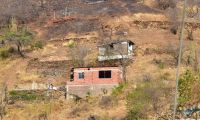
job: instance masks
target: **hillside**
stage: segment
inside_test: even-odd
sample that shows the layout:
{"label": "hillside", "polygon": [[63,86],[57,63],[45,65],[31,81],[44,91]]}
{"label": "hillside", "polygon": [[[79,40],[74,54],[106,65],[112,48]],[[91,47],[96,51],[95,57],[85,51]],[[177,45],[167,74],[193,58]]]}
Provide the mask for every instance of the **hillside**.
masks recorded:
{"label": "hillside", "polygon": [[[167,0],[164,2],[160,0],[66,0],[3,0],[0,6],[0,41],[4,41],[0,45],[0,68],[1,96],[3,100],[4,92],[8,95],[8,101],[6,105],[6,114],[3,115],[5,120],[33,120],[45,118],[46,115],[50,120],[128,120],[143,119],[168,120],[172,119],[172,110],[176,83],[175,79],[178,55],[181,11],[183,7],[183,0],[178,0],[174,2]],[[135,44],[134,57],[127,63],[125,75],[127,82],[121,84],[112,90],[110,94],[106,94],[102,89],[102,95],[96,96],[89,93],[85,98],[65,100],[63,91],[44,91],[49,83],[62,88],[70,79],[70,70],[74,67],[102,67],[115,65],[119,66],[121,61],[101,62],[98,61],[98,46],[116,40],[130,40]],[[199,107],[200,96],[198,96],[200,60],[200,51],[199,47],[200,43],[200,33],[199,12],[193,17],[190,11],[194,12],[200,5],[198,1],[194,4],[189,2],[187,10],[188,14],[186,20],[184,34],[184,48],[182,58],[180,80],[193,81],[195,82],[180,82],[183,88],[179,90],[181,100],[176,111],[192,107]],[[16,26],[21,29],[23,35],[23,27],[27,28],[33,36],[32,43],[22,45],[21,49],[22,57],[16,46],[17,45],[12,37],[4,39],[8,32],[3,32],[10,28],[14,28],[11,20],[16,20]],[[185,118],[181,115],[177,112],[177,119]],[[35,83],[39,91],[32,90]],[[8,49],[8,55],[1,52]],[[198,116],[200,120],[200,112],[196,112]],[[19,38],[26,40],[26,36]],[[4,91],[5,84],[8,91]]]}

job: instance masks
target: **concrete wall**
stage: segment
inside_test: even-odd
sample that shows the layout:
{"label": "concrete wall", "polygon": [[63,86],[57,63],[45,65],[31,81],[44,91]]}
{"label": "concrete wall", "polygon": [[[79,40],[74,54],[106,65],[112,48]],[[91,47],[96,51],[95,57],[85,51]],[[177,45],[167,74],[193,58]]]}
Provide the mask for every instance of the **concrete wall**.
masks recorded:
{"label": "concrete wall", "polygon": [[113,88],[119,85],[117,84],[94,84],[92,85],[68,85],[66,86],[68,95],[68,99],[70,95],[73,94],[77,95],[81,97],[84,97],[89,94],[94,96],[103,95],[106,90],[107,94],[110,94],[111,93]]}
{"label": "concrete wall", "polygon": [[48,88],[47,85],[48,84],[45,84],[33,82],[33,83],[19,84],[17,86],[16,85],[14,89],[17,90],[43,90]]}

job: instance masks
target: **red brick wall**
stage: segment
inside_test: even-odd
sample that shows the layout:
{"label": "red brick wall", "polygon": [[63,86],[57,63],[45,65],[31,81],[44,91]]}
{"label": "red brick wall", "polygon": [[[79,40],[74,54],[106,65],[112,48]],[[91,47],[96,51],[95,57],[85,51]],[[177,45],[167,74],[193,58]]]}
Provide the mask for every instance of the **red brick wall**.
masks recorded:
{"label": "red brick wall", "polygon": [[[84,85],[101,84],[119,84],[117,83],[122,82],[122,71],[120,67],[102,67],[98,68],[75,68],[74,71],[74,81],[66,83],[69,85]],[[99,78],[99,71],[102,70],[111,70],[111,78]],[[79,79],[78,77],[78,73],[80,72],[84,72],[84,79]]]}

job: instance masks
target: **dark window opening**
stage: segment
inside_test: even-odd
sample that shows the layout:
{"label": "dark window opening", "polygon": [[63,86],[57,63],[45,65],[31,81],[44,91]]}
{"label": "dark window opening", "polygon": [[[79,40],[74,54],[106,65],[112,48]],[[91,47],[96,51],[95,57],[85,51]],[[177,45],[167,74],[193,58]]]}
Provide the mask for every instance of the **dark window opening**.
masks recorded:
{"label": "dark window opening", "polygon": [[78,72],[78,78],[80,79],[84,79],[84,72],[80,72],[79,74]]}
{"label": "dark window opening", "polygon": [[113,49],[114,48],[113,44],[110,44],[110,48]]}
{"label": "dark window opening", "polygon": [[74,69],[72,68],[70,72],[70,81],[73,81],[74,79]]}
{"label": "dark window opening", "polygon": [[70,81],[73,81],[74,79],[74,74],[72,74],[74,73],[70,74]]}
{"label": "dark window opening", "polygon": [[111,78],[111,70],[106,70],[108,71],[99,71],[99,78]]}

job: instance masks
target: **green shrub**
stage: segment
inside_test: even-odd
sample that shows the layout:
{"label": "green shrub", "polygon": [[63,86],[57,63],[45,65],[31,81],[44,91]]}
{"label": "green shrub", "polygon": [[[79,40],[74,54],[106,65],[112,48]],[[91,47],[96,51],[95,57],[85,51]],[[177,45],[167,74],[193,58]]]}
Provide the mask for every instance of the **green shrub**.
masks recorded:
{"label": "green shrub", "polygon": [[165,92],[165,87],[163,82],[159,80],[154,80],[152,81],[148,81],[138,84],[137,88],[132,90],[128,95],[127,98],[127,108],[128,112],[127,117],[128,120],[137,120],[148,119],[149,114],[150,115],[152,116],[156,115],[162,108],[158,107],[163,105],[160,103],[165,104],[167,103],[162,103],[163,100],[168,99],[164,97],[169,94],[169,92]]}
{"label": "green shrub", "polygon": [[34,92],[30,91],[10,91],[9,94],[11,100],[15,101],[19,100],[26,101],[30,101],[40,99],[42,99],[42,96]]}
{"label": "green shrub", "polygon": [[43,47],[43,43],[40,41],[35,41],[31,46],[32,49],[42,49]]}
{"label": "green shrub", "polygon": [[164,69],[165,65],[164,66],[164,62],[160,62],[158,65],[158,66],[160,69]]}
{"label": "green shrub", "polygon": [[10,50],[13,50],[9,47],[5,46],[5,47],[0,48],[0,57],[1,59],[5,59],[9,57],[11,52],[13,52]]}
{"label": "green shrub", "polygon": [[76,46],[76,43],[72,40],[69,41],[67,46],[70,48],[72,48]]}
{"label": "green shrub", "polygon": [[136,88],[135,90],[130,93],[129,94],[127,97],[127,107],[129,111],[128,112],[127,119],[130,120],[135,120],[142,119],[146,118],[146,112],[145,108],[149,107],[148,101],[149,96],[148,94],[144,92],[144,88]]}
{"label": "green shrub", "polygon": [[125,83],[120,83],[117,87],[113,88],[112,93],[113,96],[117,96],[121,94],[126,86],[129,84]]}
{"label": "green shrub", "polygon": [[192,90],[195,85],[198,80],[199,82],[199,74],[194,72],[190,70],[188,70],[183,74],[182,74],[179,80],[179,102],[180,104],[184,104],[188,102],[191,102],[193,99],[194,101],[193,96],[197,96],[192,92]]}

